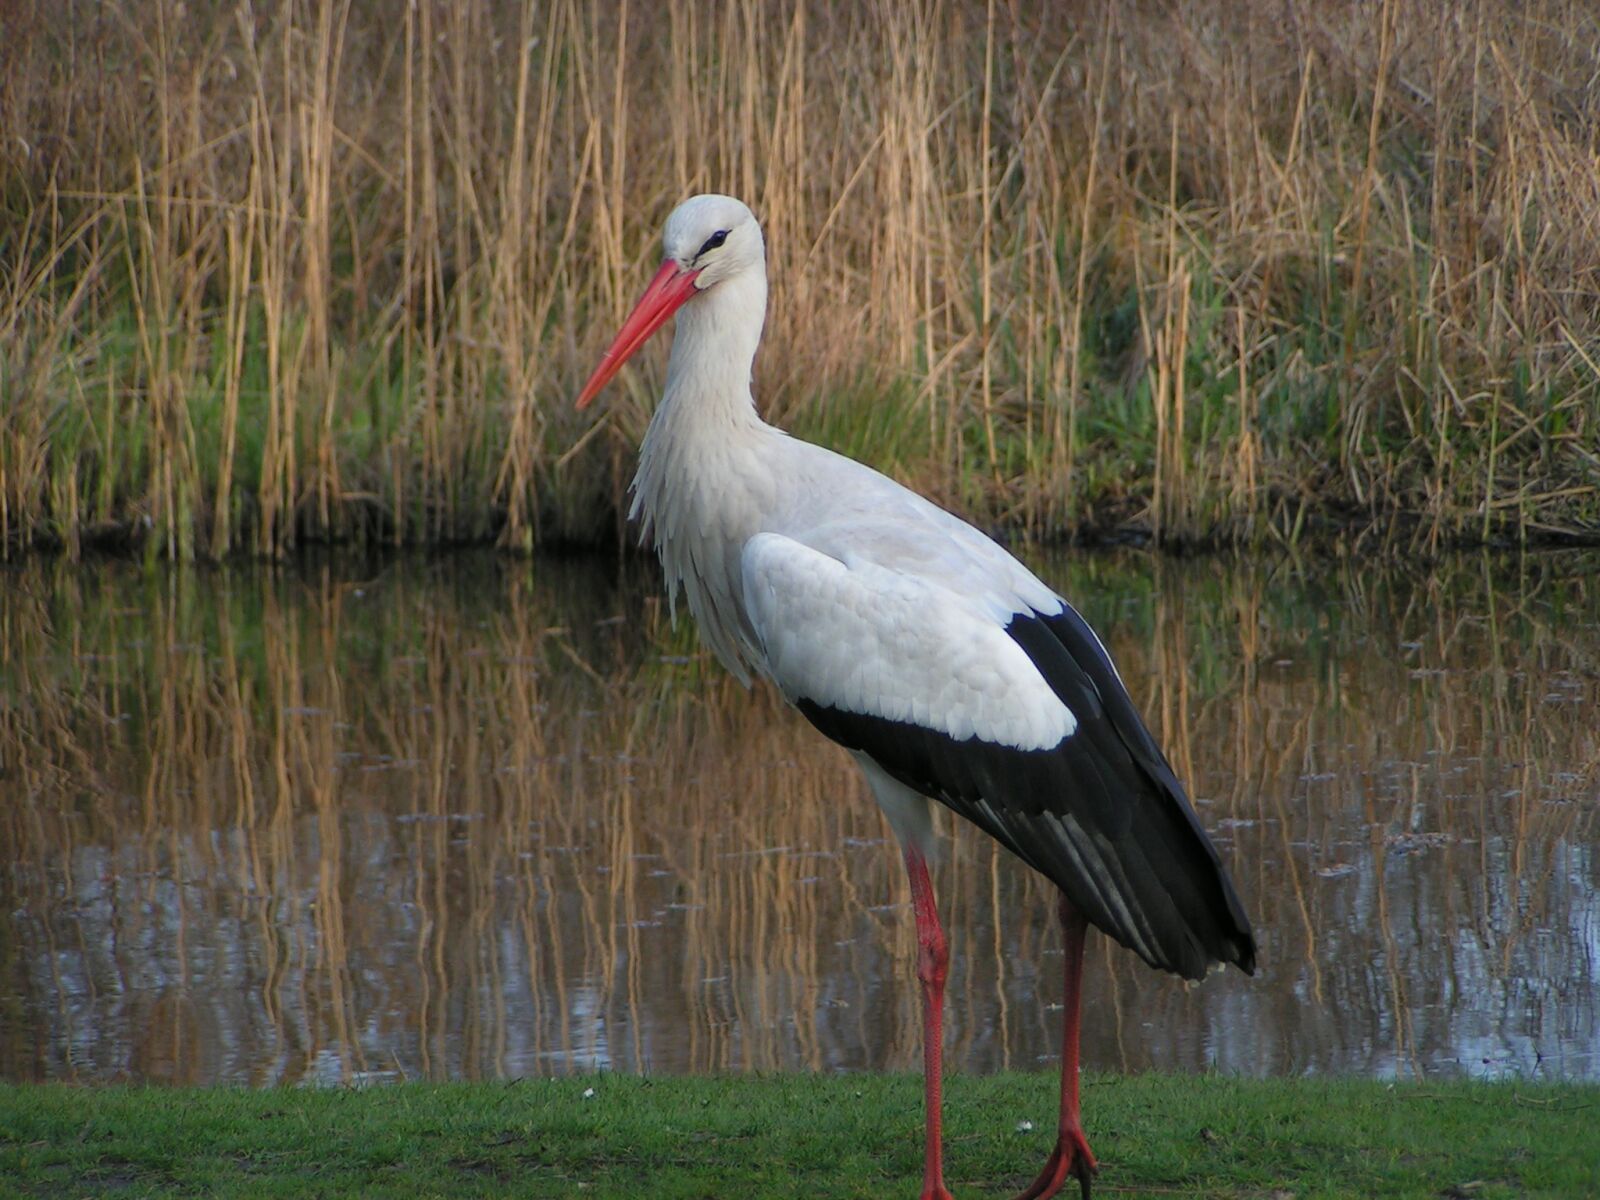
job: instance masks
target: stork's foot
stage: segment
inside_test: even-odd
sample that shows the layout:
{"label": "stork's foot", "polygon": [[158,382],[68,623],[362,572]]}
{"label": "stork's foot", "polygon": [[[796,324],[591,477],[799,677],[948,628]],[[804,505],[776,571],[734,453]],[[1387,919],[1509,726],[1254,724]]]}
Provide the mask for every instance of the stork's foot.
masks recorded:
{"label": "stork's foot", "polygon": [[951,1193],[941,1184],[922,1191],[919,1200],[953,1200]]}
{"label": "stork's foot", "polygon": [[1057,1194],[1069,1176],[1076,1178],[1080,1186],[1082,1200],[1090,1200],[1091,1180],[1099,1168],[1081,1129],[1069,1128],[1061,1131],[1057,1144],[1046,1162],[1042,1171],[1030,1186],[1018,1195],[1014,1200],[1044,1200]]}

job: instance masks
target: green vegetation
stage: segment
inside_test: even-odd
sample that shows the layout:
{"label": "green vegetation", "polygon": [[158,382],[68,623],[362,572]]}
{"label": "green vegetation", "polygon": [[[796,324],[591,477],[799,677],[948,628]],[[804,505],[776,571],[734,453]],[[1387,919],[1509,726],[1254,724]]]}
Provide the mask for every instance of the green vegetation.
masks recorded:
{"label": "green vegetation", "polygon": [[[0,1087],[0,1175],[23,1195],[394,1196],[704,1197],[735,1196],[877,1197],[914,1194],[920,1175],[920,1084],[907,1076],[802,1076],[647,1079],[606,1075],[502,1084],[399,1085],[353,1090],[182,1090],[29,1086]],[[1103,1167],[1097,1193],[1190,1196],[1580,1197],[1600,1189],[1593,1125],[1600,1089],[1592,1085],[1465,1082],[1392,1084],[1347,1080],[1250,1081],[1216,1077],[1090,1077],[1085,1092],[1090,1133]],[[952,1079],[947,1105],[949,1173],[956,1196],[1007,1196],[1029,1180],[1053,1141],[1054,1078],[1043,1074]]]}
{"label": "green vegetation", "polygon": [[663,215],[690,191],[740,193],[766,220],[775,290],[757,391],[778,422],[856,450],[979,519],[1045,535],[1134,526],[1167,543],[1290,538],[1327,526],[1397,530],[1419,547],[1474,540],[1600,537],[1600,103],[1593,63],[1600,11],[1556,0],[1489,0],[1473,5],[1305,0],[1089,6],[1068,23],[1050,6],[775,0],[627,5],[269,0],[243,8],[165,0],[24,0],[7,6],[0,76],[0,555],[38,545],[133,544],[178,557],[281,554],[298,542],[592,541],[610,535],[663,350],[611,392],[599,427],[569,411],[575,387],[650,271]]}

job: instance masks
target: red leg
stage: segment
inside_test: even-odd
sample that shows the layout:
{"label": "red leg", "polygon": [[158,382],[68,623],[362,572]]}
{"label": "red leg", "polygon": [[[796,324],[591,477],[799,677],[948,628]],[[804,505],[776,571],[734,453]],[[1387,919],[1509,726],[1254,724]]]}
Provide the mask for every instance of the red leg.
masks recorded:
{"label": "red leg", "polygon": [[924,1020],[925,1132],[925,1172],[920,1200],[952,1200],[942,1178],[941,1078],[942,1042],[942,1007],[948,960],[947,944],[938,916],[925,859],[918,850],[907,845],[905,859],[910,881],[918,942],[917,971],[923,994]]}
{"label": "red leg", "polygon": [[1087,922],[1062,895],[1059,912],[1064,938],[1064,1007],[1058,1141],[1039,1176],[1015,1200],[1043,1200],[1056,1194],[1071,1174],[1080,1185],[1083,1200],[1089,1200],[1091,1181],[1098,1168],[1082,1129],[1079,1112],[1079,1033],[1083,955]]}

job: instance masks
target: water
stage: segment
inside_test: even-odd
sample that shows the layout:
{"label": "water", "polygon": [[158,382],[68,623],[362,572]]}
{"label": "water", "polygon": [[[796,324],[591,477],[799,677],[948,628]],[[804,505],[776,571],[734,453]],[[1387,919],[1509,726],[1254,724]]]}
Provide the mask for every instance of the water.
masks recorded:
{"label": "water", "polygon": [[[249,1084],[543,1075],[598,1068],[644,1071],[912,1069],[920,1062],[913,928],[898,855],[852,764],[762,689],[745,694],[668,621],[651,572],[609,561],[520,561],[476,555],[366,565],[335,560],[282,569],[189,570],[32,562],[0,572],[0,1079]],[[1600,1078],[1600,558],[1575,554],[1452,560],[1431,571],[1364,561],[1179,562],[1099,553],[1044,561],[1042,570],[1096,622],[1229,864],[1259,934],[1261,970],[1185,988],[1095,935],[1087,969],[1085,1060],[1092,1069]],[[947,1062],[961,1072],[1054,1065],[1061,956],[1047,888],[977,834],[961,828],[934,874],[952,946]]]}

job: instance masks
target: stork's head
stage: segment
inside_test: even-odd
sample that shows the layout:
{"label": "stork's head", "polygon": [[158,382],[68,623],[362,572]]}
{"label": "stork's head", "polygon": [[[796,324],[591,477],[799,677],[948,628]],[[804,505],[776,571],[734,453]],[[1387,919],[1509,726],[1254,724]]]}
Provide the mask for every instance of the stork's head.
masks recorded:
{"label": "stork's head", "polygon": [[695,289],[702,291],[751,265],[764,261],[764,241],[760,227],[754,215],[744,203],[732,197],[716,194],[701,194],[684,201],[669,215],[664,230],[663,245],[667,261],[695,274]]}
{"label": "stork's head", "polygon": [[731,196],[702,193],[683,202],[668,216],[663,237],[665,260],[625,322],[578,397],[576,407],[585,408],[626,362],[679,307],[717,284],[764,262],[764,241],[758,221],[746,205]]}

